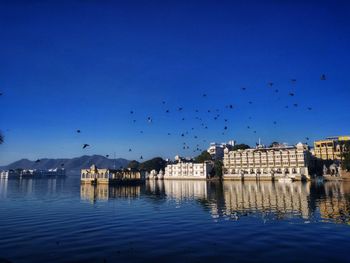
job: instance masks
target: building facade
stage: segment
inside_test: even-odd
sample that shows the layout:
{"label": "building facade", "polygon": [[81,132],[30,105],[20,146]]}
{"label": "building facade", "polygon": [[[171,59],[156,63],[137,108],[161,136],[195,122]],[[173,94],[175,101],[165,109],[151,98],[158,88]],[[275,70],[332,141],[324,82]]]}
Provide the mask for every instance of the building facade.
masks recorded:
{"label": "building facade", "polygon": [[222,144],[216,143],[211,143],[208,149],[207,148],[207,152],[211,155],[214,160],[221,159],[224,157],[224,149],[228,148],[229,149],[233,149],[231,148],[235,145],[235,141],[233,140],[232,140],[227,143],[220,143]]}
{"label": "building facade", "polygon": [[145,173],[141,171],[131,170],[132,169],[117,170],[105,168],[103,169],[98,168],[94,165],[93,165],[88,169],[82,169],[81,172],[81,182],[84,183],[90,183],[94,182],[99,183],[116,183],[122,181],[140,181],[145,179]]}
{"label": "building facade", "polygon": [[306,180],[310,179],[309,171],[309,167],[311,156],[307,146],[299,142],[296,146],[288,146],[268,148],[264,148],[260,146],[254,149],[238,150],[232,151],[225,149],[223,173],[223,179],[242,180],[273,180],[281,178],[288,178],[298,180]]}
{"label": "building facade", "polygon": [[165,171],[163,177],[165,179],[206,179],[210,177],[210,172],[211,172],[213,168],[213,164],[211,162],[197,163],[192,162],[188,161],[182,161],[180,158],[177,163],[173,164],[169,164],[165,167]]}
{"label": "building facade", "polygon": [[346,142],[350,142],[350,136],[339,136],[337,137],[329,137],[323,140],[318,140],[314,142],[314,156],[319,159],[324,160],[338,160],[338,161],[342,160],[342,156],[345,152],[349,150],[350,149],[346,149]]}

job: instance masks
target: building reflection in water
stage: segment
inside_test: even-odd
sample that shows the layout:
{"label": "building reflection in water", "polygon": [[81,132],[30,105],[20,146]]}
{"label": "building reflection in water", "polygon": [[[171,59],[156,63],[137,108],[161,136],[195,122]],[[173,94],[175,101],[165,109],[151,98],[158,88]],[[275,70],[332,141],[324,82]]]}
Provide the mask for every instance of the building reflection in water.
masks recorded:
{"label": "building reflection in water", "polygon": [[126,199],[139,197],[141,192],[141,185],[117,186],[110,186],[106,184],[90,185],[92,184],[81,184],[80,189],[80,195],[82,200],[87,200],[93,202],[106,200],[118,198],[124,198]]}
{"label": "building reflection in water", "polygon": [[180,203],[191,199],[197,200],[199,204],[209,211],[213,218],[228,218],[237,220],[243,216],[254,214],[258,214],[266,220],[272,219],[273,220],[298,217],[304,220],[310,220],[310,218],[327,219],[331,219],[336,222],[349,222],[350,214],[350,183],[328,183],[316,185],[309,182],[280,183],[268,182],[239,182],[233,181],[215,182],[180,180],[151,180],[146,183],[145,195],[153,195],[160,199],[173,199]]}
{"label": "building reflection in water", "polygon": [[4,179],[0,179],[0,198],[6,198],[9,194],[14,193],[20,193],[26,196],[39,196],[43,194],[55,194],[64,190],[66,186],[65,182],[65,178],[61,178],[35,179],[31,178],[21,179],[15,178],[17,179],[8,179],[2,178]]}
{"label": "building reflection in water", "polygon": [[321,194],[316,200],[316,206],[319,207],[320,217],[328,221],[329,220],[333,222],[350,224],[350,182],[346,183],[347,182],[327,182],[324,186],[323,190],[325,190]]}
{"label": "building reflection in water", "polygon": [[266,214],[273,214],[277,216],[277,218],[284,217],[289,215],[300,216],[305,219],[309,219],[311,212],[309,207],[310,183],[284,183],[262,182],[245,182],[241,183],[233,182],[224,182],[223,186],[225,205],[224,215],[235,215],[256,212],[260,212]]}

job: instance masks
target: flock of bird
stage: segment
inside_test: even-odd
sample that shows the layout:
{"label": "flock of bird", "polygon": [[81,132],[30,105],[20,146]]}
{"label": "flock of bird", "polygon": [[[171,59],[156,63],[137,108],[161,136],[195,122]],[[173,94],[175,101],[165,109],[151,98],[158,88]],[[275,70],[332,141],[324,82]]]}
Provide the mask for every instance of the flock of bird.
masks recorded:
{"label": "flock of bird", "polygon": [[[225,114],[229,111],[236,109],[236,106],[233,104],[229,104],[224,106],[226,113],[219,109],[209,109],[205,111],[197,109],[194,109],[194,113],[198,115],[200,113],[205,113],[208,117],[204,118],[199,116],[195,116],[193,121],[197,121],[197,123],[201,129],[208,130],[209,126],[207,122],[211,117],[215,121],[219,120]],[[163,110],[165,114],[169,116],[173,111],[179,113],[181,121],[186,121],[188,117],[184,115],[185,110],[183,106],[179,105],[176,109],[172,110],[169,108],[164,108],[168,104],[164,99],[162,102],[163,107],[161,110]],[[178,136],[184,140],[192,135],[192,139],[199,140],[199,135],[195,133],[199,128],[191,127],[191,129],[179,132]],[[204,143],[208,142],[204,139],[200,142],[196,143],[193,148],[188,142],[184,141],[182,145],[182,150],[191,150],[195,153],[196,152],[202,152],[203,149],[200,146],[202,141]],[[221,132],[223,136],[229,129],[228,118],[223,118],[223,124]],[[131,110],[129,111],[131,122],[134,124],[141,121],[134,118],[136,110]],[[273,89],[273,93],[278,93],[281,91],[277,88],[275,88],[275,82],[268,82],[267,84],[268,88]],[[145,119],[146,123],[150,125],[150,124],[154,123],[154,117],[150,115]],[[256,134],[257,132],[250,124],[246,128]],[[92,146],[88,143],[82,144],[82,149],[86,149]],[[326,80],[326,75],[321,73],[320,78],[321,82]],[[290,82],[293,86],[296,85],[297,81],[296,79],[290,79]],[[290,91],[288,94],[289,97],[295,97],[295,91]],[[245,92],[249,89],[246,87],[242,87],[240,91]],[[205,93],[200,96],[204,99],[209,96]],[[299,103],[293,103],[293,108],[299,107]],[[76,131],[77,135],[82,133],[81,129],[77,129]],[[310,112],[313,108],[309,106],[305,109]],[[170,136],[174,135],[174,132],[167,132],[167,135]],[[143,134],[145,130],[141,129],[138,133]],[[253,101],[249,100],[247,104],[252,105]],[[109,159],[110,154],[106,154],[105,157]],[[277,125],[277,121],[273,121],[273,125]],[[38,159],[34,162],[39,163],[41,159]],[[142,154],[138,159],[143,160]],[[285,108],[287,109],[290,107],[286,104]],[[132,147],[127,151],[132,152]],[[308,141],[310,137],[304,137]],[[4,96],[1,91],[0,96]],[[249,121],[253,118],[249,116]],[[196,122],[190,122],[194,124]],[[218,126],[218,124],[214,126]]]}

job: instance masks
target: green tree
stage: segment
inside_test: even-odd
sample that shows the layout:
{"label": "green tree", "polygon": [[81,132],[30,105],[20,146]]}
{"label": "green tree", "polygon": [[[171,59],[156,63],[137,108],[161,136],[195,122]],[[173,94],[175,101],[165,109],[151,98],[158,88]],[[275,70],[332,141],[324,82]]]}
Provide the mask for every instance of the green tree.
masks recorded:
{"label": "green tree", "polygon": [[280,143],[275,141],[273,142],[269,145],[270,148],[277,147],[281,144]]}
{"label": "green tree", "polygon": [[344,144],[343,148],[344,152],[342,157],[342,161],[341,165],[343,170],[350,171],[350,142],[348,141]]}
{"label": "green tree", "polygon": [[203,163],[203,162],[212,160],[212,158],[210,154],[206,151],[203,151],[201,154],[196,157],[195,156],[195,160],[194,158],[195,162],[199,163]]}
{"label": "green tree", "polygon": [[222,178],[223,172],[223,162],[220,160],[216,160],[214,164],[214,168],[215,176],[219,178]]}
{"label": "green tree", "polygon": [[135,160],[133,160],[129,162],[128,167],[128,168],[135,169],[139,169],[140,163],[137,161]]}
{"label": "green tree", "polygon": [[233,146],[232,150],[235,150],[233,151],[238,150],[243,150],[248,149],[251,147],[249,145],[242,143],[244,144],[237,144],[234,146]]}
{"label": "green tree", "polygon": [[142,163],[140,163],[139,168],[141,170],[145,170],[149,172],[152,170],[161,171],[159,170],[164,170],[167,163],[165,160],[160,157],[157,157],[146,161]]}

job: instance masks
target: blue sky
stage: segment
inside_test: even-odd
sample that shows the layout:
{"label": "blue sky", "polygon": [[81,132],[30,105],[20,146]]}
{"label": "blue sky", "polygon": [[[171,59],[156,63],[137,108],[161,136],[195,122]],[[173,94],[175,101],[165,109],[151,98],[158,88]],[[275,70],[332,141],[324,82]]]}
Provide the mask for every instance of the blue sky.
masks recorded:
{"label": "blue sky", "polygon": [[[0,1],[0,89],[3,95],[0,99],[0,127],[7,141],[0,147],[0,164],[6,164],[21,158],[72,157],[88,154],[108,154],[137,160],[142,154],[145,159],[155,156],[172,157],[176,154],[191,156],[198,143],[202,150],[212,141],[222,142],[232,139],[253,145],[260,137],[265,144],[274,141],[294,143],[310,138],[309,142],[327,136],[350,134],[349,111],[350,19],[347,13],[350,4],[346,1],[51,1]],[[191,150],[182,150],[183,142],[190,146]],[[84,150],[80,147],[87,142],[92,146]],[[327,81],[321,81],[319,76],[326,73]],[[233,111],[225,108],[230,104],[234,106]],[[152,124],[147,122],[149,115],[153,120]],[[182,112],[177,111],[177,107],[184,107]],[[76,134],[75,129],[81,129],[81,134]],[[216,109],[220,115],[215,121]],[[288,96],[290,92],[296,93],[294,97]],[[267,86],[270,81],[275,84],[271,87]],[[292,77],[298,81],[291,83]],[[222,134],[226,125],[228,130]],[[180,136],[188,131],[184,138]],[[209,128],[204,129],[202,123]]]}

